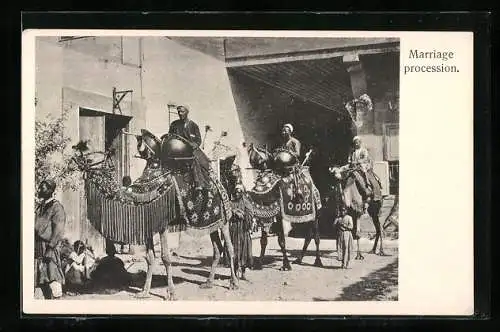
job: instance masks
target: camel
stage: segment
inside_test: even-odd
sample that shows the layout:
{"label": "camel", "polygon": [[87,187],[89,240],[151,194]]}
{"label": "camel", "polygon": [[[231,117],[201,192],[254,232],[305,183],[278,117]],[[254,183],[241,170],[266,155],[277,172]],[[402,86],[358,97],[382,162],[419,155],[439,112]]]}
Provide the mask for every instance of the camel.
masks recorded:
{"label": "camel", "polygon": [[[137,157],[146,160],[146,166],[141,176],[133,182],[131,186],[141,187],[148,192],[156,195],[165,189],[165,179],[171,179],[175,173],[179,174],[189,169],[188,165],[193,158],[192,148],[183,138],[176,135],[169,134],[162,136],[161,141],[148,131],[143,129],[140,135],[135,135],[138,141],[137,148],[139,153]],[[219,206],[220,214],[224,220],[220,226],[210,232],[210,237],[213,249],[213,260],[208,278],[200,287],[205,288],[212,288],[215,274],[223,249],[219,233],[220,231],[228,249],[231,275],[229,289],[233,290],[239,287],[234,265],[234,250],[229,231],[229,222],[231,211],[223,203],[223,199],[227,194],[221,185],[216,185],[218,195],[222,198]],[[168,240],[168,225],[164,225],[160,229],[156,229],[153,233],[146,234],[146,255],[147,269],[145,282],[142,291],[135,296],[139,298],[148,298],[150,294],[155,259],[153,237],[155,233],[160,233],[161,259],[165,267],[167,276],[167,294],[164,300],[176,300],[173,278],[172,263]],[[88,178],[91,182],[93,177],[100,176],[101,172],[90,169],[85,169]],[[176,217],[179,217],[179,206],[183,204],[177,198],[176,210]],[[135,223],[131,220],[116,220],[117,223]],[[216,178],[211,175],[211,179],[217,184],[221,183]],[[121,195],[126,196],[126,192],[120,192]]]}
{"label": "camel", "polygon": [[[359,243],[359,218],[366,212],[369,214],[376,230],[374,245],[372,249],[369,253],[377,254],[382,256],[386,255],[383,249],[383,231],[379,217],[380,212],[382,205],[382,196],[380,195],[376,198],[374,194],[377,190],[380,193],[382,188],[380,182],[369,171],[368,176],[371,180],[372,189],[369,188],[362,177],[357,173],[358,171],[354,169],[338,167],[331,167],[329,172],[333,173],[335,181],[334,188],[334,198],[346,206],[355,223],[355,228],[353,231],[353,236],[357,243],[357,254],[355,259],[360,260],[365,259],[361,253]],[[380,240],[380,247],[377,253],[377,245]]]}
{"label": "camel", "polygon": [[[285,178],[289,173],[281,171],[287,167],[297,167],[297,170],[307,170],[302,165],[298,165],[298,161],[293,157],[285,152],[281,151],[273,155],[265,149],[256,148],[253,144],[249,144],[247,151],[249,156],[249,160],[254,169],[258,170],[258,174],[256,182],[252,192],[262,184],[266,185],[266,178],[273,175],[279,178],[277,184]],[[268,242],[268,234],[267,230],[273,222],[277,227],[278,242],[283,256],[283,264],[280,270],[284,271],[288,271],[292,269],[286,252],[285,230],[283,218],[283,208],[275,209],[272,214],[265,217],[256,217],[257,222],[261,229],[261,237],[260,241],[261,247],[260,255],[258,260],[256,260],[255,269],[261,269],[263,260]],[[316,212],[315,217],[302,223],[307,225],[307,232],[302,250],[298,258],[293,262],[296,264],[301,264],[303,258],[313,237],[316,247],[316,252],[314,266],[321,267],[323,266],[320,255],[319,246],[320,242],[319,227],[319,212],[321,208],[321,201],[313,199],[314,208]],[[265,206],[273,205],[278,206],[282,203],[281,193],[279,187],[272,196],[263,202],[258,199],[259,195],[251,194],[245,196],[251,205],[250,209],[256,212]],[[317,190],[308,172],[305,175],[312,186],[313,190]],[[299,190],[297,198],[299,202],[303,197],[299,197],[303,194]],[[295,224],[291,222],[291,228]]]}

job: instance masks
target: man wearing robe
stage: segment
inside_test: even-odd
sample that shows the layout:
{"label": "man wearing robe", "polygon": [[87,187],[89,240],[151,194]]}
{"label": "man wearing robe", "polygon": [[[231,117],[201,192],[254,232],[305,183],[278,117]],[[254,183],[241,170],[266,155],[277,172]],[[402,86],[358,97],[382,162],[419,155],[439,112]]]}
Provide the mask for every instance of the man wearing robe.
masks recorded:
{"label": "man wearing robe", "polygon": [[283,143],[281,147],[288,150],[290,152],[295,155],[298,161],[299,160],[301,149],[301,144],[299,140],[292,136],[294,128],[291,124],[285,124],[282,129],[282,131]]}
{"label": "man wearing robe", "polygon": [[179,119],[171,123],[169,130],[169,134],[175,134],[182,137],[188,141],[194,149],[194,158],[192,166],[193,174],[196,190],[210,189],[210,181],[208,173],[210,166],[210,161],[200,147],[202,140],[199,128],[195,122],[188,118],[189,109],[185,106],[178,106],[177,109]]}
{"label": "man wearing robe", "polygon": [[53,298],[58,298],[62,296],[62,287],[65,281],[61,258],[61,246],[66,220],[66,215],[63,205],[57,200],[53,196],[56,186],[54,181],[49,179],[41,182],[38,189],[38,195],[41,200],[35,211],[35,288],[40,288],[45,291],[46,297]]}
{"label": "man wearing robe", "polygon": [[[366,182],[367,186],[372,190],[379,187],[380,185],[380,181],[373,171],[372,168],[373,163],[368,151],[362,144],[361,138],[358,136],[353,137],[353,143],[354,147],[348,158],[348,162],[351,167],[357,169],[363,177]],[[378,189],[376,194],[378,200],[381,194]],[[379,186],[374,186],[374,181],[378,181]]]}

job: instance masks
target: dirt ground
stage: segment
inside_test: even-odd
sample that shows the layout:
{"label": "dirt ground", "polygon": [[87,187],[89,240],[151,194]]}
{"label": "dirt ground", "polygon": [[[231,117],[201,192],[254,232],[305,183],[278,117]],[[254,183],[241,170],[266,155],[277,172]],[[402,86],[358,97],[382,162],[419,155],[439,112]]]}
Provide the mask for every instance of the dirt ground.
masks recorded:
{"label": "dirt ground", "polygon": [[[230,273],[229,268],[218,267],[214,287],[210,289],[200,289],[199,285],[206,280],[209,273],[212,256],[212,249],[208,235],[195,241],[187,236],[181,239],[175,251],[179,256],[173,256],[173,269],[177,300],[217,300],[240,301],[244,300],[265,301],[397,301],[398,273],[398,240],[384,240],[385,253],[389,256],[380,256],[368,253],[374,242],[367,239],[361,239],[361,248],[364,253],[365,259],[361,261],[353,259],[350,270],[340,269],[340,263],[337,259],[336,245],[335,240],[323,239],[320,245],[323,268],[313,267],[315,245],[312,241],[303,260],[303,265],[292,265],[292,271],[279,271],[282,264],[282,256],[275,236],[269,238],[263,270],[248,270],[247,275],[248,281],[240,280],[238,290],[228,290]],[[146,265],[143,251],[139,250],[133,255],[119,255],[134,278],[132,285],[128,290],[109,294],[96,294],[64,295],[65,299],[112,299],[135,300],[134,295],[140,291],[145,277]],[[154,274],[150,300],[162,300],[166,292],[166,284],[165,269],[157,257],[157,264]],[[292,262],[298,254],[303,244],[303,239],[287,237],[286,243]],[[254,258],[260,254],[260,239],[253,239]]]}

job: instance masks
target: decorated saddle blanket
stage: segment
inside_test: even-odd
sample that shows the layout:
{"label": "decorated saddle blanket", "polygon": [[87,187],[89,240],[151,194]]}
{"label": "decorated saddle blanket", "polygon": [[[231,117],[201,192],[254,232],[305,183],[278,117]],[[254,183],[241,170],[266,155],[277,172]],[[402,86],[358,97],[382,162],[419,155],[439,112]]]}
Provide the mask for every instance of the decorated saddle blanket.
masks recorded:
{"label": "decorated saddle blanket", "polygon": [[195,190],[194,178],[192,173],[188,172],[181,174],[174,174],[172,178],[176,189],[180,215],[186,225],[186,231],[192,235],[199,236],[205,235],[215,231],[224,224],[229,221],[232,216],[231,204],[226,191],[216,176],[214,172],[210,170],[209,173],[210,183],[209,188],[205,188],[201,190]]}
{"label": "decorated saddle blanket", "polygon": [[281,202],[282,216],[284,221],[292,223],[298,223],[309,222],[315,219],[316,217],[317,210],[321,208],[321,202],[319,192],[314,184],[307,168],[300,168],[290,173],[288,176],[284,177],[280,183]]}
{"label": "decorated saddle blanket", "polygon": [[119,195],[112,197],[105,195],[99,187],[91,180],[87,180],[85,184],[86,189],[87,213],[87,217],[96,230],[100,232],[104,237],[113,241],[131,244],[144,245],[152,235],[168,227],[168,231],[175,231],[183,225],[176,224],[178,214],[176,210],[176,198],[174,185],[165,186],[161,194],[154,194],[155,196],[151,201],[135,201],[131,196],[123,197]]}
{"label": "decorated saddle blanket", "polygon": [[246,191],[243,198],[248,211],[259,225],[267,227],[274,222],[274,218],[279,214],[281,208],[279,202],[280,194],[278,185],[281,180],[280,176],[270,170],[266,170],[259,173],[256,178],[254,187],[250,190]]}
{"label": "decorated saddle blanket", "polygon": [[366,197],[372,194],[371,185],[371,184],[367,182],[365,178],[359,170],[351,170],[347,175],[346,180],[344,186],[347,187],[353,181],[356,186],[356,187],[361,195],[364,197]]}
{"label": "decorated saddle blanket", "polygon": [[156,199],[169,187],[173,184],[171,174],[160,167],[159,163],[155,162],[149,162],[140,177],[135,180],[134,183],[129,186],[118,191],[116,199],[134,203],[145,203],[150,202]]}
{"label": "decorated saddle blanket", "polygon": [[321,208],[321,202],[319,192],[313,182],[307,168],[298,168],[287,176],[283,177],[269,170],[260,173],[256,180],[254,188],[245,194],[245,201],[250,211],[260,224],[268,224],[273,222],[273,217],[274,219],[280,212],[284,222],[299,223],[308,222],[314,220],[316,216],[317,209]]}
{"label": "decorated saddle blanket", "polygon": [[106,237],[114,241],[125,243],[142,245],[155,233],[167,228],[169,232],[187,231],[195,235],[203,235],[214,231],[231,218],[231,206],[226,192],[212,171],[208,172],[211,183],[210,189],[195,192],[193,177],[190,172],[183,174],[166,171],[157,164],[149,162],[141,176],[130,186],[117,190],[113,189],[114,194],[110,195],[111,190],[104,190],[100,184],[97,175],[87,179],[86,184],[87,206],[87,217],[97,230]]}

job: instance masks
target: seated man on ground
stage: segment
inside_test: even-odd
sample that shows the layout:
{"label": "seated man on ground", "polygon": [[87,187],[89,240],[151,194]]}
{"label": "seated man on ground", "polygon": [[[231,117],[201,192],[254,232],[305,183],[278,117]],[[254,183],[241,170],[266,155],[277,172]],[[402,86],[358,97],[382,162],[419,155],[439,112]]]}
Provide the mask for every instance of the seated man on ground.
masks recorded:
{"label": "seated man on ground", "polygon": [[91,273],[92,285],[94,289],[106,291],[121,290],[128,287],[130,282],[130,276],[126,270],[123,262],[119,257],[115,257],[116,249],[113,242],[108,240],[106,243],[106,250],[107,256],[103,257],[97,264],[94,271]]}
{"label": "seated man on ground", "polygon": [[66,291],[70,293],[81,293],[88,282],[90,274],[94,266],[95,261],[92,252],[88,250],[88,249],[82,241],[78,240],[73,244],[73,249],[66,261],[65,271],[66,285]]}

